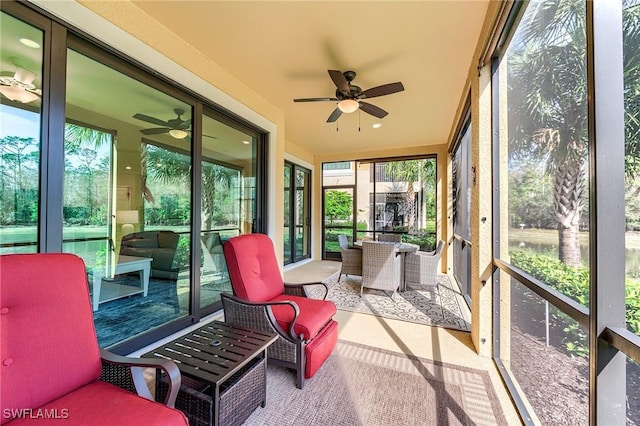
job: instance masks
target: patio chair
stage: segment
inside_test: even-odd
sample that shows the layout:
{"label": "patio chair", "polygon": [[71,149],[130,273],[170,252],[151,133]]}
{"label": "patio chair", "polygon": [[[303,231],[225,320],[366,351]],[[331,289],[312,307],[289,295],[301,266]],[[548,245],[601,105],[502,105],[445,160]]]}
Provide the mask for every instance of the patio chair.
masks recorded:
{"label": "patio chair", "polygon": [[389,242],[364,241],[362,251],[363,263],[361,293],[362,296],[364,288],[368,288],[388,291],[392,291],[391,299],[400,285],[400,259],[397,255],[396,244]]}
{"label": "patio chair", "polygon": [[343,274],[347,276],[352,275],[362,276],[362,252],[361,248],[350,248],[348,242],[347,236],[341,233],[338,237],[341,250],[341,258],[342,264],[339,279],[340,280]]}
{"label": "patio chair", "polygon": [[401,243],[402,241],[402,236],[399,234],[380,234],[378,237],[378,241],[383,242],[388,242]]}
{"label": "patio chair", "polygon": [[439,240],[436,250],[432,252],[427,252],[419,251],[407,254],[405,260],[405,285],[418,285],[437,286],[438,282],[437,280],[438,264],[444,248],[445,241]]}
{"label": "patio chair", "polygon": [[219,232],[208,232],[202,237],[202,241],[204,246],[203,254],[210,256],[213,262],[213,266],[216,268],[216,272],[223,275],[226,274],[225,267],[224,255],[222,247],[222,241]]}
{"label": "patio chair", "polygon": [[[336,312],[335,303],[324,300],[329,289],[324,283],[284,284],[272,240],[264,234],[248,234],[232,238],[224,243],[223,247],[234,295],[222,292],[221,297],[223,306],[225,322],[233,325],[249,327],[261,331],[276,333],[280,338],[268,348],[268,362],[296,370],[296,386],[302,390],[306,379],[313,377],[331,353],[337,342],[338,332],[337,322],[332,319]],[[309,298],[304,287],[311,284],[324,286],[324,299]]]}
{"label": "patio chair", "polygon": [[[50,424],[52,415],[64,425],[188,425],[187,420],[183,413],[173,408],[181,381],[179,369],[172,361],[121,357],[99,348],[94,327],[85,266],[83,260],[72,254],[9,254],[0,256],[0,315],[2,315],[0,341],[0,398],[3,414],[0,420],[2,424],[15,420],[15,424]],[[144,379],[142,367],[161,368],[170,379],[170,389],[164,405],[154,401]],[[38,417],[36,413],[45,413],[49,418]]]}

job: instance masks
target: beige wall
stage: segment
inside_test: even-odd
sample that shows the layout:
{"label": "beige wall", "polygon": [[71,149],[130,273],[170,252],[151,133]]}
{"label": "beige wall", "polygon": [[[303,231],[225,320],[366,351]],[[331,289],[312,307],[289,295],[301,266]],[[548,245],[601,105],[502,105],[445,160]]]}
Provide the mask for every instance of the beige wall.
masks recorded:
{"label": "beige wall", "polygon": [[[492,266],[493,255],[492,250],[492,187],[492,121],[491,64],[484,64],[479,68],[481,56],[485,53],[486,41],[490,37],[501,7],[501,2],[491,2],[487,11],[482,33],[473,58],[469,65],[467,87],[460,100],[456,122],[452,126],[449,144],[453,144],[458,121],[464,118],[465,106],[470,96],[471,119],[472,123],[471,160],[471,229],[472,240],[471,287],[472,340],[478,353],[488,357],[492,356],[493,295]],[[447,175],[451,175],[450,163]],[[452,203],[449,196],[448,202]]]}

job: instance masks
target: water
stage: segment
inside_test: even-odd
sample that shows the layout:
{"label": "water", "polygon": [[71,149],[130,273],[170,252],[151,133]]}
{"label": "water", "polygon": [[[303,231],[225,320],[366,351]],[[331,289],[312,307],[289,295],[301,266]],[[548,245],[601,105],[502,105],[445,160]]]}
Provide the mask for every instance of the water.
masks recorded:
{"label": "water", "polygon": [[[516,240],[511,240],[509,243],[509,249],[522,249],[526,248],[534,251],[537,253],[544,254],[553,257],[558,257],[558,245],[544,242],[528,242]],[[634,248],[625,248],[625,265],[627,277],[640,278],[640,249]],[[581,257],[584,265],[588,267],[589,261],[589,247],[585,244],[581,244]]]}

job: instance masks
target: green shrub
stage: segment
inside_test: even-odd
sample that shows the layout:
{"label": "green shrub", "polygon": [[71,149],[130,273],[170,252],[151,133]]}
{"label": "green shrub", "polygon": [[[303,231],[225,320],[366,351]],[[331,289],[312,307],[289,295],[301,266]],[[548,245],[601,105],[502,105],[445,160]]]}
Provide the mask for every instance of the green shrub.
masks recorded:
{"label": "green shrub", "polygon": [[[584,267],[576,268],[570,267],[555,258],[526,250],[512,250],[510,254],[512,264],[540,280],[544,283],[583,305],[588,306],[589,300],[589,269]],[[640,334],[640,280],[632,279],[627,279],[625,287],[626,293],[626,317],[627,329],[636,334]],[[585,341],[586,335],[580,327],[566,315],[561,314],[560,321],[572,323],[563,330],[567,333],[564,343],[567,350],[574,356],[588,356],[588,349],[581,343]]]}
{"label": "green shrub", "polygon": [[325,242],[338,242],[338,235],[340,234],[334,233],[329,232],[325,234]]}
{"label": "green shrub", "polygon": [[403,242],[420,245],[420,251],[427,251],[427,252],[435,250],[436,242],[436,238],[435,233],[428,232],[425,230],[421,230],[414,234],[403,234],[402,237]]}
{"label": "green shrub", "polygon": [[528,273],[567,296],[588,307],[589,297],[589,270],[586,268],[575,268],[568,266],[557,259],[552,257],[525,250],[515,250],[510,252],[511,260],[512,264]]}

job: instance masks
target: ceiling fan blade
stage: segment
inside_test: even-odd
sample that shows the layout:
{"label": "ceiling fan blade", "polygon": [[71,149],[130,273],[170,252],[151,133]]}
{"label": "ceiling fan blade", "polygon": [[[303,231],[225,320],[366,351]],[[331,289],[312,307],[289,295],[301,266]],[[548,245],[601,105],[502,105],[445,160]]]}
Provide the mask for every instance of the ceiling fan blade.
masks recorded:
{"label": "ceiling fan blade", "polygon": [[350,90],[349,85],[345,77],[342,72],[335,70],[328,70],[329,75],[340,92],[346,95],[350,95],[351,91]]}
{"label": "ceiling fan blade", "polygon": [[338,99],[336,98],[298,98],[300,99],[295,99],[292,101],[297,102],[309,102],[328,101],[338,101]]}
{"label": "ceiling fan blade", "polygon": [[166,122],[161,120],[154,117],[138,113],[137,113],[132,117],[149,123],[150,123],[162,126],[170,127],[170,125]]}
{"label": "ceiling fan blade", "polygon": [[342,111],[338,108],[336,108],[331,114],[327,120],[327,123],[335,122],[342,114]]}
{"label": "ceiling fan blade", "polygon": [[168,133],[170,129],[165,127],[161,128],[155,128],[145,129],[141,130],[141,133],[145,135],[152,135],[159,134]]}
{"label": "ceiling fan blade", "polygon": [[401,82],[396,82],[374,87],[364,91],[357,98],[370,98],[387,95],[399,92],[404,90],[404,87]]}
{"label": "ceiling fan blade", "polygon": [[387,114],[388,116],[388,112],[374,105],[370,104],[366,102],[361,101],[359,102],[360,106],[360,109],[365,112],[378,118],[384,118]]}

